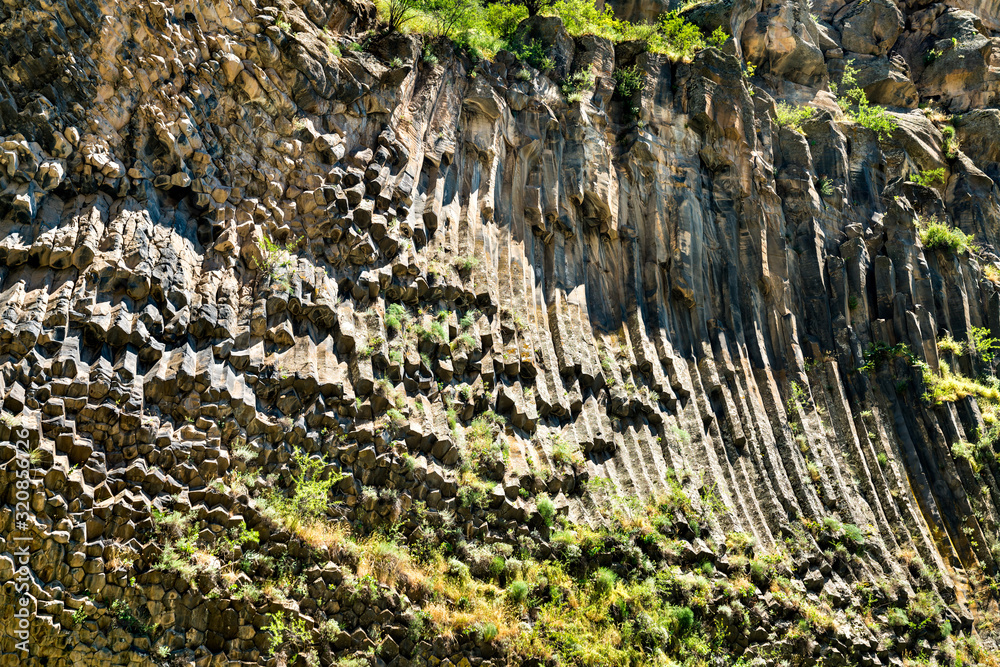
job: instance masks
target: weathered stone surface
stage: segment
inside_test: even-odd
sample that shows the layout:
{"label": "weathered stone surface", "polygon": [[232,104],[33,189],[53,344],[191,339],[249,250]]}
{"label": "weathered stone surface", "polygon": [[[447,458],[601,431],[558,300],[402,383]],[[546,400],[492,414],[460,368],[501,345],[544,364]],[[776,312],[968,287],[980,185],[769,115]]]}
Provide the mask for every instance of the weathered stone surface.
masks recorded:
{"label": "weathered stone surface", "polygon": [[[0,609],[12,608],[13,534],[32,544],[33,655],[61,665],[171,662],[200,665],[283,663],[292,650],[267,658],[276,616],[310,638],[305,664],[330,664],[347,655],[394,664],[486,665],[524,662],[476,622],[453,632],[417,631],[427,605],[459,619],[473,603],[432,594],[427,581],[478,579],[507,634],[539,628],[536,604],[559,603],[565,582],[530,582],[530,608],[501,601],[530,558],[556,558],[587,583],[598,566],[639,581],[685,568],[668,590],[685,596],[704,581],[739,583],[744,614],[729,594],[695,605],[699,624],[725,631],[732,655],[870,665],[896,661],[904,641],[849,623],[861,597],[892,581],[900,608],[925,591],[963,633],[981,619],[974,574],[995,570],[995,470],[962,454],[986,432],[990,412],[972,397],[932,404],[923,398],[930,373],[991,374],[996,366],[964,345],[979,330],[1000,338],[1000,289],[996,287],[1000,160],[995,107],[999,90],[992,0],[926,6],[888,1],[702,2],[683,11],[708,33],[720,26],[738,38],[680,61],[594,36],[571,37],[557,17],[533,17],[517,28],[517,40],[538,42],[554,67],[540,73],[506,50],[476,62],[442,39],[428,58],[424,38],[377,31],[353,41],[375,18],[365,2],[77,3],[12,2],[0,14],[7,47],[0,56],[0,393],[0,488],[5,506],[16,506],[17,426],[28,428],[32,519],[20,526],[0,511]],[[827,84],[851,61],[872,104],[892,105],[897,129],[882,138],[844,114]],[[415,559],[387,546],[378,561],[343,537],[350,529],[359,540],[383,530],[421,555],[440,549],[448,573],[417,577]],[[835,621],[804,650],[776,637],[799,622],[790,600],[806,601]],[[624,513],[636,537],[604,536],[604,550],[582,552],[572,530],[605,525]],[[974,235],[978,250],[953,252],[920,233],[933,218]],[[628,605],[612,607],[646,649],[670,634]],[[812,118],[778,127],[775,102],[816,107]],[[655,18],[666,4],[616,4],[620,16]],[[943,637],[928,632],[915,652],[950,657]],[[625,100],[615,74],[627,68],[643,82]],[[642,512],[667,493],[671,504],[651,528]],[[593,75],[570,100],[561,86],[581,70]],[[945,331],[964,346],[937,344]]]}

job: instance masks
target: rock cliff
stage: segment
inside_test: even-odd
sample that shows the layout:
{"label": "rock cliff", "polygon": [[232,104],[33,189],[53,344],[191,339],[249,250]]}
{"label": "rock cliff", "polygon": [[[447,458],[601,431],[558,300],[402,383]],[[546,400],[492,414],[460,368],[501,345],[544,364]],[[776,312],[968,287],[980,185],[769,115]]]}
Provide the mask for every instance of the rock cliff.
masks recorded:
{"label": "rock cliff", "polygon": [[[0,227],[0,386],[4,410],[0,523],[0,665],[305,664],[606,664],[580,657],[538,608],[558,602],[561,578],[523,569],[525,561],[558,562],[583,581],[598,563],[622,579],[674,573],[657,595],[695,610],[720,659],[755,664],[889,665],[919,655],[944,663],[994,660],[992,577],[1000,559],[995,386],[990,337],[1000,337],[1000,7],[992,0],[718,1],[683,9],[707,34],[719,26],[739,38],[678,63],[631,43],[568,35],[557,18],[531,18],[518,29],[544,40],[553,67],[543,73],[506,51],[475,62],[445,42],[375,31],[375,9],[363,0],[195,0],[133,3],[110,0],[7,0],[0,9]],[[629,600],[610,605],[614,623],[636,629],[637,664],[664,664],[686,629],[683,613],[661,642]],[[839,108],[846,68],[873,104],[886,105],[897,128],[880,136]],[[423,548],[441,550],[444,577],[496,601],[469,601],[410,563]],[[29,652],[16,647],[21,580],[32,616]],[[800,123],[777,123],[780,102],[817,109]],[[572,102],[559,84],[589,67],[592,75]],[[19,506],[18,461],[28,460],[29,498]],[[635,67],[642,85],[616,87],[615,71]],[[536,602],[521,609],[513,583],[526,581]],[[648,506],[667,518],[643,529]],[[633,19],[652,10],[620,6]],[[496,615],[464,619],[466,608]],[[935,243],[934,229],[959,243]]]}

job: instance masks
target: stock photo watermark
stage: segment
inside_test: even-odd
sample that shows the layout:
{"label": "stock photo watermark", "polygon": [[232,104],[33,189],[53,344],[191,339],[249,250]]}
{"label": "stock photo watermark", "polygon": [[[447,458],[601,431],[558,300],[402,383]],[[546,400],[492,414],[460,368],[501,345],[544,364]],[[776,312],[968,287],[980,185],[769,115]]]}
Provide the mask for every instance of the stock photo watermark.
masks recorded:
{"label": "stock photo watermark", "polygon": [[16,453],[14,461],[15,478],[14,491],[15,508],[14,517],[14,532],[12,536],[12,549],[15,565],[13,584],[14,596],[14,610],[12,626],[12,633],[15,639],[15,649],[27,657],[33,614],[31,610],[33,599],[28,592],[33,577],[30,568],[31,546],[34,540],[34,536],[30,529],[33,523],[30,504],[31,490],[30,476],[32,460],[29,444],[30,431],[22,425],[12,420],[11,435]]}

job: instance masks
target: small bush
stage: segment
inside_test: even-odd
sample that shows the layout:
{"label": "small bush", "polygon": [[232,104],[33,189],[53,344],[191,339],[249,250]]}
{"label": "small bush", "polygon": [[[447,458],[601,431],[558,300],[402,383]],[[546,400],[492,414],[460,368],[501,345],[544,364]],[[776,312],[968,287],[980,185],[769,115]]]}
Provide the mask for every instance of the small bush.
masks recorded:
{"label": "small bush", "polygon": [[409,320],[409,315],[405,308],[400,304],[392,303],[386,309],[385,323],[387,330],[391,330],[397,332],[402,331],[403,327]]}
{"label": "small bush", "polygon": [[528,9],[521,4],[514,3],[494,2],[486,6],[483,16],[483,23],[487,32],[503,40],[509,40],[513,37],[516,30],[521,21],[528,17]]}
{"label": "small bush", "polygon": [[913,175],[912,180],[920,185],[927,187],[932,187],[936,184],[945,184],[945,168],[938,168],[936,169],[921,171],[919,174]]}
{"label": "small bush", "polygon": [[662,36],[662,41],[651,44],[651,51],[660,49],[673,60],[688,60],[698,51],[705,48],[706,42],[698,27],[690,23],[674,10],[660,16],[659,31]]}
{"label": "small bush", "polygon": [[867,95],[857,82],[856,78],[857,70],[849,62],[844,70],[840,86],[831,84],[831,91],[836,94],[842,89],[842,97],[837,101],[846,114],[857,123],[876,133],[879,140],[887,139],[898,126],[897,122],[884,107],[870,104]]}
{"label": "small bush", "polygon": [[775,121],[779,126],[794,130],[795,132],[804,133],[801,124],[814,115],[816,110],[812,107],[798,106],[788,104],[781,102],[776,105]]}
{"label": "small bush", "polygon": [[482,641],[488,643],[493,641],[499,635],[499,631],[495,623],[491,622],[486,622],[481,624],[478,628],[482,638]]}
{"label": "small bush", "polygon": [[834,186],[832,180],[824,176],[818,179],[817,184],[817,189],[822,196],[831,196],[834,192]]}
{"label": "small bush", "polygon": [[957,157],[960,147],[959,141],[955,138],[955,127],[948,125],[941,129],[943,141],[942,149],[946,157],[953,159]]}
{"label": "small bush", "polygon": [[636,64],[629,67],[616,68],[613,74],[616,82],[615,92],[623,99],[629,99],[636,93],[640,91],[644,88],[645,83],[643,79],[643,74],[638,68]]}
{"label": "small bush", "polygon": [[720,49],[729,39],[729,34],[720,26],[709,36],[708,41],[709,45]]}
{"label": "small bush", "polygon": [[540,495],[536,502],[537,510],[540,516],[547,526],[551,527],[554,523],[556,513],[554,504],[550,498],[546,495]]}
{"label": "small bush", "polygon": [[851,524],[844,524],[843,528],[845,540],[856,550],[862,549],[865,544],[866,540],[864,533],[858,526]]}
{"label": "small bush", "polygon": [[976,248],[973,242],[973,235],[967,235],[959,229],[940,222],[935,217],[925,224],[918,224],[920,239],[926,249],[948,251],[955,254],[959,254],[967,250]]}
{"label": "small bush", "polygon": [[[514,47],[513,52],[522,60],[541,72],[545,73],[551,70],[555,67],[555,63],[547,54],[547,49],[544,43],[536,40],[531,40],[530,42]],[[530,73],[527,73],[527,77],[530,78]]]}
{"label": "small bush", "polygon": [[1000,340],[991,337],[989,329],[984,327],[972,327],[970,330],[968,345],[970,351],[974,351],[982,360],[988,364],[992,363],[996,354],[996,350],[1000,349]]}
{"label": "small bush", "polygon": [[671,611],[674,620],[676,624],[678,634],[682,635],[688,632],[694,625],[694,613],[689,607],[674,607]]}

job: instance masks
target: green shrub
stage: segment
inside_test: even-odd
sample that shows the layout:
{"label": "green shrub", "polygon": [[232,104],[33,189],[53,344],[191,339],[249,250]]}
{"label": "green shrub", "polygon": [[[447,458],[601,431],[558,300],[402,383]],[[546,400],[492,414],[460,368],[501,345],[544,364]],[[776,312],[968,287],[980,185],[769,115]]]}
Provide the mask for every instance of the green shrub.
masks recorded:
{"label": "green shrub", "polygon": [[1000,340],[991,337],[989,329],[984,327],[972,327],[970,331],[968,345],[971,351],[975,351],[982,360],[988,364],[993,362],[995,355],[995,350],[1000,349]]}
{"label": "green shrub", "polygon": [[960,441],[953,444],[951,450],[952,454],[955,459],[963,459],[967,461],[975,473],[979,473],[980,466],[975,456],[976,452],[976,447],[972,444],[964,441]]}
{"label": "green shrub", "polygon": [[729,39],[729,34],[720,26],[709,36],[708,41],[709,45],[720,49]]}
{"label": "green shrub", "polygon": [[410,317],[404,306],[400,304],[394,303],[389,305],[386,309],[385,323],[387,330],[391,330],[397,332],[402,331],[404,325],[409,321]]}
{"label": "green shrub", "polygon": [[857,526],[852,524],[843,524],[844,538],[856,551],[864,547],[866,540],[865,536],[861,529]]}
{"label": "green shrub", "polygon": [[134,635],[149,636],[155,629],[155,625],[142,620],[133,612],[131,607],[122,599],[117,599],[112,602],[111,611],[118,620],[119,626],[123,629]]}
{"label": "green shrub", "polygon": [[876,133],[880,141],[888,138],[898,126],[897,122],[884,107],[870,104],[866,94],[857,82],[856,77],[857,71],[849,62],[845,67],[840,87],[831,84],[831,91],[838,95],[838,90],[842,89],[842,97],[838,99],[838,103],[847,115],[857,123]]}
{"label": "green shrub", "polygon": [[473,27],[478,17],[480,6],[478,0],[421,0],[421,8],[428,16],[433,34],[453,40]]}
{"label": "green shrub", "polygon": [[551,499],[546,495],[540,495],[536,501],[537,510],[540,516],[547,526],[551,527],[554,523],[555,517],[555,506]]}
{"label": "green shrub", "polygon": [[802,123],[809,119],[814,115],[816,110],[811,107],[791,105],[781,102],[776,105],[775,122],[781,127],[787,128],[803,134]]}
{"label": "green shrub", "polygon": [[831,196],[834,192],[834,186],[832,180],[824,176],[818,179],[817,184],[817,188],[822,196]]}
{"label": "green shrub", "polygon": [[570,443],[560,436],[553,437],[552,454],[553,463],[558,466],[568,466],[573,464],[582,462],[583,458],[578,444],[574,442]]}
{"label": "green shrub", "polygon": [[455,267],[460,271],[466,271],[476,267],[479,263],[479,258],[472,256],[462,256],[455,259]]}
{"label": "green shrub", "polygon": [[926,250],[940,250],[958,254],[970,249],[977,249],[973,242],[973,235],[967,235],[959,229],[943,223],[932,217],[927,223],[923,225],[918,219],[919,236]]}
{"label": "green shrub", "polygon": [[947,125],[941,129],[943,140],[942,149],[947,158],[953,159],[957,157],[960,146],[959,142],[955,137],[955,128],[951,125]]}
{"label": "green shrub", "polygon": [[678,634],[682,635],[691,630],[694,625],[694,613],[689,607],[675,607],[670,611],[676,624]]}
{"label": "green shrub", "polygon": [[688,60],[698,51],[706,47],[706,42],[698,27],[690,23],[675,11],[672,11],[661,15],[659,23],[659,33],[663,39],[650,42],[650,50],[664,53],[673,60]]}
{"label": "green shrub", "polygon": [[342,474],[328,470],[329,464],[324,458],[311,456],[297,449],[292,453],[296,471],[292,473],[292,492],[289,497],[273,489],[265,500],[266,507],[274,512],[289,528],[294,529],[302,523],[317,519],[325,515],[331,490],[343,478]]}
{"label": "green shrub", "polygon": [[483,15],[483,24],[486,31],[502,40],[511,40],[520,22],[528,17],[528,10],[524,5],[515,3],[494,2],[486,6]]}
{"label": "green shrub", "polygon": [[405,23],[412,19],[419,4],[417,0],[385,0],[378,8],[379,12],[379,16],[389,29],[391,31],[399,31]]}
{"label": "green shrub", "polygon": [[586,34],[592,34],[608,38],[614,41],[621,41],[617,37],[621,22],[616,20],[612,8],[606,5],[603,11],[596,8],[595,3],[590,0],[561,0],[553,5],[553,10],[562,20],[569,34],[573,36],[580,36]]}
{"label": "green shrub", "polygon": [[725,544],[728,552],[735,554],[742,555],[748,552],[754,545],[756,541],[752,535],[744,532],[730,532],[726,534]]}
{"label": "green shrub", "polygon": [[956,340],[949,334],[944,334],[938,339],[937,344],[939,351],[950,352],[957,355],[965,354],[966,346],[962,343]]}
{"label": "green shrub", "polygon": [[919,174],[913,175],[912,180],[920,185],[927,187],[933,187],[936,183],[945,184],[945,168],[938,168],[936,169],[921,171]]}
{"label": "green shrub", "polygon": [[498,636],[499,632],[495,623],[491,622],[486,622],[479,625],[478,628],[483,641],[488,643],[493,641]]}
{"label": "green shrub", "polygon": [[[543,73],[550,71],[555,67],[555,63],[547,54],[547,49],[544,43],[532,39],[531,41],[525,44],[521,44],[514,47],[513,51],[519,58],[533,67]],[[527,77],[530,78],[530,72]]]}
{"label": "green shrub", "polygon": [[629,99],[636,93],[640,91],[644,88],[645,84],[643,77],[643,73],[639,70],[637,64],[630,67],[623,67],[615,69],[613,75],[616,82],[615,92],[623,99]]}

